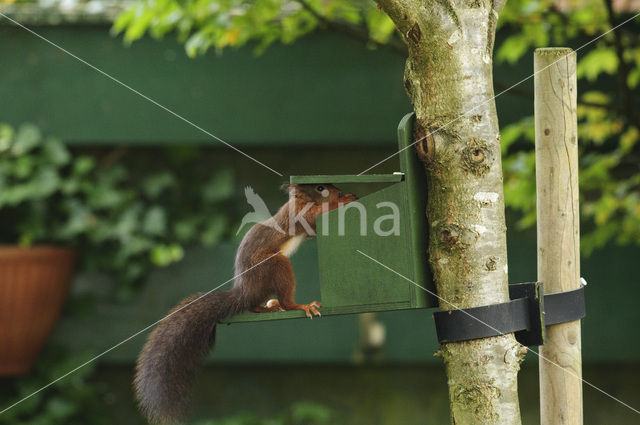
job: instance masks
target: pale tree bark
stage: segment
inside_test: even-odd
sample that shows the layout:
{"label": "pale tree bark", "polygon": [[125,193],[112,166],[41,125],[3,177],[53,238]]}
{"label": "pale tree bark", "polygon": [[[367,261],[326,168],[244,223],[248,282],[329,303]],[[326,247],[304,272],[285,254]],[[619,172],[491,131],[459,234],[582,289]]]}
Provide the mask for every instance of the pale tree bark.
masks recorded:
{"label": "pale tree bark", "polygon": [[[440,302],[440,309],[467,308],[509,301],[508,290],[506,236],[499,128],[493,99],[492,58],[495,31],[498,15],[506,0],[377,0],[381,7],[392,19],[408,45],[409,55],[405,70],[404,85],[413,104],[417,119],[415,133],[416,140],[428,136],[415,146],[424,163],[428,178],[429,259],[439,296],[446,300]],[[442,345],[440,352],[446,364],[452,424],[521,424],[517,390],[517,375],[524,352],[512,334],[496,337]]]}

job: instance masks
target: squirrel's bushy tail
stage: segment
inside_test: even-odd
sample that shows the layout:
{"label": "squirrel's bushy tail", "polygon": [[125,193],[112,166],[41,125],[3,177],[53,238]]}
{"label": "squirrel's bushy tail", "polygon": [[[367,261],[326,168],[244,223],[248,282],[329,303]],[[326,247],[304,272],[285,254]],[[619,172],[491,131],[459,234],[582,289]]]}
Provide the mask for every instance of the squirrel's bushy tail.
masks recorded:
{"label": "squirrel's bushy tail", "polygon": [[171,311],[170,315],[159,323],[150,335],[138,359],[134,383],[136,396],[142,410],[151,423],[168,424],[180,421],[184,416],[188,404],[192,382],[198,366],[211,349],[215,341],[215,326],[218,321],[243,310],[238,294],[233,290],[216,292],[205,295],[199,293],[183,300]]}

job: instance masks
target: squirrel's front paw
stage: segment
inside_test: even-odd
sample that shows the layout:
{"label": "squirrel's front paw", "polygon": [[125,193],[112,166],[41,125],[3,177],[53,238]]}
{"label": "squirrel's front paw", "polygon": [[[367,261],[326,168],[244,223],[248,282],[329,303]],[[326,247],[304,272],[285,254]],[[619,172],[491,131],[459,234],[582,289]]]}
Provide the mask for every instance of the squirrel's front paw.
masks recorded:
{"label": "squirrel's front paw", "polygon": [[321,303],[314,301],[308,304],[304,305],[303,304],[303,309],[305,312],[307,317],[312,318],[312,314],[319,317],[321,316],[321,314],[318,310],[318,308],[321,308]]}

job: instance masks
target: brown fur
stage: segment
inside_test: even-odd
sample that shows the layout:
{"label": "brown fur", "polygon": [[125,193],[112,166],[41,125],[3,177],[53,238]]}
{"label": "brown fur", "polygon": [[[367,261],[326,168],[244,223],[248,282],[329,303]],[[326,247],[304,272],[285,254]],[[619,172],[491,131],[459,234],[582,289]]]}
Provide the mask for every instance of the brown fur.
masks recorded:
{"label": "brown fur", "polygon": [[[333,185],[292,185],[286,184],[282,187],[289,192],[289,201],[272,217],[264,222],[254,225],[244,237],[238,249],[235,264],[235,279],[233,288],[228,291],[219,291],[205,295],[197,294],[185,299],[174,308],[169,316],[162,320],[150,335],[138,359],[134,383],[136,396],[142,411],[151,422],[161,424],[176,423],[184,417],[189,400],[190,388],[198,366],[214,345],[216,324],[223,318],[248,310],[259,312],[299,309],[305,311],[308,317],[319,314],[320,303],[299,304],[295,302],[295,278],[291,264],[287,257],[279,253],[285,243],[297,235],[314,236],[301,224],[290,221],[290,214],[296,215],[309,206],[303,216],[309,228],[315,233],[315,218],[324,211],[331,210],[357,199],[354,195],[344,194]],[[265,305],[274,294],[278,300]],[[320,186],[329,193],[327,197],[323,196]]]}

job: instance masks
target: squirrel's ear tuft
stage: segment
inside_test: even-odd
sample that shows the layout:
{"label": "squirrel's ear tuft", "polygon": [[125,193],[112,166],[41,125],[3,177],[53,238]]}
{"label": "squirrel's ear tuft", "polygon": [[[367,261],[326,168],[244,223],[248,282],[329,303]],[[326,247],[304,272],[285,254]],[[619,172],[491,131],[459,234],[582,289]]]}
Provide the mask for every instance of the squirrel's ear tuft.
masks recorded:
{"label": "squirrel's ear tuft", "polygon": [[289,182],[285,182],[281,185],[280,189],[286,193],[289,193],[290,189],[292,186]]}

